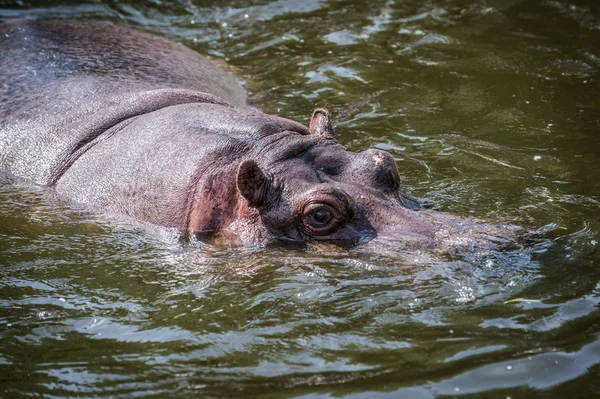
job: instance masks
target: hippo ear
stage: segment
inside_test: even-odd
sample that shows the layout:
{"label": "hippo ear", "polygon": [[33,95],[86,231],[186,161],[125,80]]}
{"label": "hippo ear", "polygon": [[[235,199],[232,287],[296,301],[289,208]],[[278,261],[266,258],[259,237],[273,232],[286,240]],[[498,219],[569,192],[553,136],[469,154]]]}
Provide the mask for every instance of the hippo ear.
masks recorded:
{"label": "hippo ear", "polygon": [[265,205],[271,188],[271,179],[265,175],[254,159],[248,159],[241,163],[238,169],[236,179],[236,184],[239,192],[249,203],[251,207],[259,208]]}
{"label": "hippo ear", "polygon": [[312,114],[309,126],[309,130],[311,135],[319,135],[324,136],[330,138],[334,138],[334,133],[329,113],[326,109],[315,109]]}

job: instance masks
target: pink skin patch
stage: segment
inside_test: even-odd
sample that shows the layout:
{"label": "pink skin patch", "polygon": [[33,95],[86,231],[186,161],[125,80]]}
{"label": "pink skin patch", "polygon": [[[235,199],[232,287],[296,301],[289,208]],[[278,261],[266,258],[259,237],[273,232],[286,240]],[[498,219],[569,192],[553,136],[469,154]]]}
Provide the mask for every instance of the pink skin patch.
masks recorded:
{"label": "pink skin patch", "polygon": [[384,156],[380,151],[379,153],[375,155],[372,157],[374,161],[377,166],[384,162]]}

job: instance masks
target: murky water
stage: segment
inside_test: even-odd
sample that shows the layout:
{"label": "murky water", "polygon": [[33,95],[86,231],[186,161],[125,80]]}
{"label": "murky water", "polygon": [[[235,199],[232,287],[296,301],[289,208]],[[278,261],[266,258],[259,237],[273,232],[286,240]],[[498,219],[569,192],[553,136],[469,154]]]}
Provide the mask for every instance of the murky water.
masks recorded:
{"label": "murky water", "polygon": [[228,62],[249,92],[252,106],[305,123],[313,107],[325,106],[338,116],[336,127],[339,141],[353,151],[381,147],[396,156],[406,191],[454,214],[504,220],[538,230],[540,236],[528,245],[504,251],[457,256],[421,251],[404,251],[392,245],[345,250],[323,246],[300,249],[250,247],[225,250],[198,243],[182,247],[174,233],[71,207],[47,191],[0,178],[0,398],[42,397],[303,397],[426,398],[444,396],[483,398],[590,398],[600,395],[600,219],[600,4],[596,1],[461,1],[284,1],[183,1],[48,1],[0,1],[0,19],[21,17],[108,21],[151,31]]}

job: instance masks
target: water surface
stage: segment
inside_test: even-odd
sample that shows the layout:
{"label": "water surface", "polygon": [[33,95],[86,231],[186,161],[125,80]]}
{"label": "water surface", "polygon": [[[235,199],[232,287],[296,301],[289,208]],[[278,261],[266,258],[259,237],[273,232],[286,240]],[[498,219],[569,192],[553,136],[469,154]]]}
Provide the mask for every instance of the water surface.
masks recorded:
{"label": "water surface", "polygon": [[140,225],[69,205],[43,189],[0,178],[0,398],[42,397],[129,398],[223,397],[498,398],[588,398],[600,396],[600,256],[598,250],[600,222],[600,16],[597,1],[458,1],[228,1],[33,1],[0,1],[0,18],[74,19],[117,23],[153,32],[225,61],[248,89],[251,106],[305,123],[314,107],[327,107],[336,117],[337,139],[351,151],[380,148],[396,156],[405,192],[427,200],[440,210],[464,216],[502,220],[537,230],[537,240],[501,251],[456,255],[406,250],[390,245],[343,250],[326,246],[297,249],[254,247],[224,249],[200,243],[180,245],[175,232]]}

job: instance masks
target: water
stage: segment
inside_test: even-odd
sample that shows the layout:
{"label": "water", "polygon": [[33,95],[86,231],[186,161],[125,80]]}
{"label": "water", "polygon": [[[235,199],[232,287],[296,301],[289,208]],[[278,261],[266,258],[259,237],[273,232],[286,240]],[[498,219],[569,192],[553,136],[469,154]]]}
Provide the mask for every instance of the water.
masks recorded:
{"label": "water", "polygon": [[70,206],[45,190],[0,178],[0,398],[37,397],[302,397],[419,398],[442,397],[489,398],[588,398],[600,396],[600,257],[598,252],[600,196],[600,16],[597,1],[319,1],[207,2],[154,0],[142,2],[1,1],[0,19],[21,17],[107,21],[151,31],[225,61],[247,88],[252,106],[305,123],[314,107],[326,107],[337,117],[336,136],[349,150],[386,149],[397,158],[405,191],[451,213],[512,222],[538,231],[537,238],[523,247],[457,256],[424,250],[407,252],[390,245],[346,250],[325,246],[291,250],[274,246],[225,249],[199,243],[182,246],[174,233]]}

